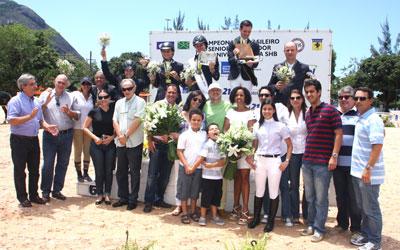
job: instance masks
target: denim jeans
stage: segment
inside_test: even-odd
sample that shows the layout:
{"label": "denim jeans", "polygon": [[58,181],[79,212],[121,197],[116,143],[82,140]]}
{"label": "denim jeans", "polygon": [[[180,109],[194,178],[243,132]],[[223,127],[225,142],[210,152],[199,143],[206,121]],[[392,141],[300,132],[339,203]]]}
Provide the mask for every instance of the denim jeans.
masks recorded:
{"label": "denim jeans", "polygon": [[289,165],[287,169],[289,172],[289,181],[290,179],[289,187],[290,209],[290,213],[288,217],[295,218],[300,218],[299,208],[300,204],[299,184],[300,180],[300,172],[302,164],[302,160],[303,154],[292,154]]}
{"label": "denim jeans", "polygon": [[167,155],[168,145],[166,144],[157,143],[155,146],[156,148],[154,152],[150,153],[150,159],[148,173],[145,195],[145,202],[152,204],[156,202],[163,201],[164,194],[169,181],[171,171],[174,161],[169,161]]}
{"label": "denim jeans", "polygon": [[114,141],[107,145],[96,145],[93,140],[90,145],[90,155],[94,164],[95,172],[96,191],[99,196],[105,194],[110,195],[111,191],[113,176],[113,171],[115,162],[116,154],[116,149]]}
{"label": "denim jeans", "polygon": [[[69,162],[71,152],[73,137],[73,129],[68,129],[70,130],[63,131],[56,136],[54,136],[44,130],[43,135],[43,145],[42,149],[43,153],[43,161],[42,174],[41,189],[44,194],[49,194],[51,191],[56,192],[60,192],[63,188],[66,174]],[[54,162],[57,157],[57,163]]]}
{"label": "denim jeans", "polygon": [[377,246],[381,246],[382,230],[382,216],[378,199],[379,195],[380,185],[376,185],[366,184],[361,179],[356,177],[352,177],[352,178],[357,204],[361,210],[361,214],[362,218],[361,223],[361,232],[363,236],[367,238],[367,240]]}
{"label": "denim jeans", "polygon": [[325,223],[327,219],[328,209],[329,205],[328,194],[329,185],[332,174],[332,172],[328,170],[327,164],[315,164],[303,163],[303,177],[305,188],[306,195],[306,199],[308,203],[308,224],[313,227],[313,229],[323,234],[326,232],[325,227]]}
{"label": "denim jeans", "polygon": [[[284,218],[290,218],[291,216],[291,212],[290,194],[289,192],[290,188],[289,181],[289,167],[287,167],[282,173],[280,183],[280,194],[282,202],[281,209],[281,217]],[[281,157],[283,163],[286,159],[286,153],[285,155]]]}
{"label": "denim jeans", "polygon": [[[118,194],[120,201],[127,202],[131,204],[137,204],[138,195],[140,184],[140,174],[142,159],[142,155],[143,143],[133,148],[121,147],[117,147],[117,170],[116,174],[118,186]],[[130,175],[130,193],[129,190],[129,186],[128,175]]]}
{"label": "denim jeans", "polygon": [[352,181],[352,177],[350,174],[350,167],[337,167],[333,172],[333,179],[336,195],[336,201],[338,209],[337,217],[336,217],[338,225],[343,229],[347,230],[349,226],[349,218],[351,223],[350,228],[352,232],[360,232],[361,212],[357,205],[355,194]]}

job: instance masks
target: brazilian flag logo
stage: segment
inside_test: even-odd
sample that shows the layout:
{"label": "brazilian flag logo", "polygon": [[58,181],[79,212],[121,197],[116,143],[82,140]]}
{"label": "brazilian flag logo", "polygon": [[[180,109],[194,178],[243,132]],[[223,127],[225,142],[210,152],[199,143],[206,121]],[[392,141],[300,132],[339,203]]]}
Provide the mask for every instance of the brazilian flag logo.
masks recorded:
{"label": "brazilian flag logo", "polygon": [[189,49],[190,45],[190,42],[188,41],[179,41],[177,45],[177,48],[180,49]]}

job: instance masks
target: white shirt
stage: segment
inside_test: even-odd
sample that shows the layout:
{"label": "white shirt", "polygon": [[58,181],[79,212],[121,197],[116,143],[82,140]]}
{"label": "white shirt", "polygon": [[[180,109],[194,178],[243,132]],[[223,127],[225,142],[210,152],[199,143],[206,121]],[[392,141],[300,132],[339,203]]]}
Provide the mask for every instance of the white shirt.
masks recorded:
{"label": "white shirt", "polygon": [[93,95],[89,94],[89,98],[86,100],[82,92],[78,91],[75,91],[71,93],[74,98],[75,105],[78,110],[80,110],[81,115],[80,116],[79,120],[75,121],[74,122],[74,129],[83,129],[83,124],[88,114],[93,108],[94,107],[93,102],[92,96]]}
{"label": "white shirt", "polygon": [[239,112],[233,109],[229,109],[225,117],[229,119],[230,125],[241,126],[241,125],[247,127],[248,121],[256,119],[256,117],[253,110],[243,111],[245,112]]}
{"label": "white shirt", "polygon": [[268,120],[264,120],[264,122],[260,127],[258,122],[254,125],[253,130],[254,135],[258,141],[258,145],[256,153],[258,155],[274,155],[278,154],[282,155],[281,150],[281,142],[286,139],[290,137],[288,128],[281,122],[276,121],[272,118]]}
{"label": "white shirt", "polygon": [[[178,140],[177,149],[185,150],[183,152],[183,153],[186,160],[191,167],[194,164],[197,159],[199,155],[203,145],[207,139],[207,134],[204,130],[200,130],[196,132],[190,128],[184,132],[179,136]],[[182,161],[181,164],[183,165]]]}
{"label": "white shirt", "polygon": [[[205,157],[205,161],[208,163],[213,163],[218,161],[223,158],[224,158],[224,156],[219,150],[217,143],[211,139],[208,139],[205,144],[204,144],[200,153],[200,157],[201,156]],[[218,180],[223,178],[222,171],[223,167],[207,168],[203,166],[202,177],[206,179]]]}
{"label": "white shirt", "polygon": [[299,116],[297,121],[294,112],[292,111],[289,117],[289,120],[288,127],[293,146],[293,150],[292,153],[295,154],[303,154],[305,150],[305,146],[307,131],[306,124],[304,120],[303,113],[304,112],[300,112]]}
{"label": "white shirt", "polygon": [[[146,102],[140,97],[134,95],[129,101],[124,97],[116,102],[114,111],[113,120],[119,124],[120,128],[121,134],[125,134],[127,130],[131,125],[134,119],[137,118],[142,119],[144,116],[144,111]],[[125,145],[120,144],[117,136],[115,139],[115,143],[117,147],[122,147],[126,146],[128,148],[132,148],[137,146],[143,143],[144,138],[144,134],[143,123],[141,122],[139,126],[134,133],[129,136]]]}

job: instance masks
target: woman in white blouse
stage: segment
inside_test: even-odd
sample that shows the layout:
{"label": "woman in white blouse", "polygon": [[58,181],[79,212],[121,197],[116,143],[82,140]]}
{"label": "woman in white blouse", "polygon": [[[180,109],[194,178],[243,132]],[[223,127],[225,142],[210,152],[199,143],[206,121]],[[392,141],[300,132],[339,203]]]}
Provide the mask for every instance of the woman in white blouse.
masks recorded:
{"label": "woman in white blouse", "polygon": [[[299,219],[300,215],[299,210],[299,189],[300,171],[302,164],[302,158],[304,153],[307,131],[306,125],[304,120],[307,107],[306,106],[304,97],[301,91],[294,89],[291,91],[288,108],[289,112],[289,117],[288,126],[293,145],[293,150],[291,159],[289,163],[289,174],[290,186],[289,190],[290,202],[290,210],[292,218],[294,223],[299,223]],[[304,198],[305,197],[303,192],[303,203],[302,207],[303,213],[303,218],[306,219],[307,217],[307,204]]]}
{"label": "woman in white blouse", "polygon": [[[247,225],[249,218],[249,214],[248,205],[250,189],[249,177],[250,171],[250,165],[246,161],[246,157],[244,156],[238,160],[238,169],[236,172],[234,180],[234,206],[231,215],[231,219],[234,220],[238,219],[238,225]],[[227,112],[224,123],[224,129],[225,133],[231,126],[247,126],[251,130],[252,127],[256,120],[254,112],[247,107],[251,102],[251,94],[247,88],[239,86],[232,90],[229,98],[234,107]],[[240,205],[240,196],[242,194],[243,208]]]}
{"label": "woman in white blouse", "polygon": [[[91,182],[92,180],[89,175],[88,171],[90,160],[90,144],[91,140],[90,136],[83,132],[83,124],[90,110],[92,110],[94,106],[93,101],[91,94],[91,89],[92,83],[88,77],[84,77],[80,83],[81,85],[78,91],[73,91],[74,101],[81,113],[79,120],[74,122],[74,132],[73,136],[74,152],[74,160],[77,176],[79,182],[84,182],[84,180]],[[82,173],[82,152],[83,154],[83,169],[84,173]]]}
{"label": "woman in white blouse", "polygon": [[[267,100],[261,104],[260,113],[260,120],[253,126],[253,133],[255,137],[253,142],[253,146],[256,151],[255,161],[250,157],[246,158],[255,170],[256,193],[254,199],[254,218],[252,222],[248,224],[248,228],[255,228],[260,222],[260,216],[265,190],[266,183],[268,179],[269,201],[269,209],[268,220],[263,232],[269,232],[273,230],[274,226],[274,222],[279,203],[279,185],[282,172],[287,168],[292,154],[292,143],[290,138],[289,131],[285,124],[279,121],[277,116],[275,104],[271,100]],[[281,162],[281,143],[283,139],[287,146],[287,154],[285,162]]]}

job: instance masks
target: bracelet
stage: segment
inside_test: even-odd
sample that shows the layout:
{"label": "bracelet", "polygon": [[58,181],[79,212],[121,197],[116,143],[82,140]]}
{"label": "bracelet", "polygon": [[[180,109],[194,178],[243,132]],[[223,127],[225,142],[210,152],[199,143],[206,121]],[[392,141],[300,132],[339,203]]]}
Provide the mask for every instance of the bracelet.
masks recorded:
{"label": "bracelet", "polygon": [[371,165],[367,164],[366,167],[367,170],[372,170],[373,167]]}

